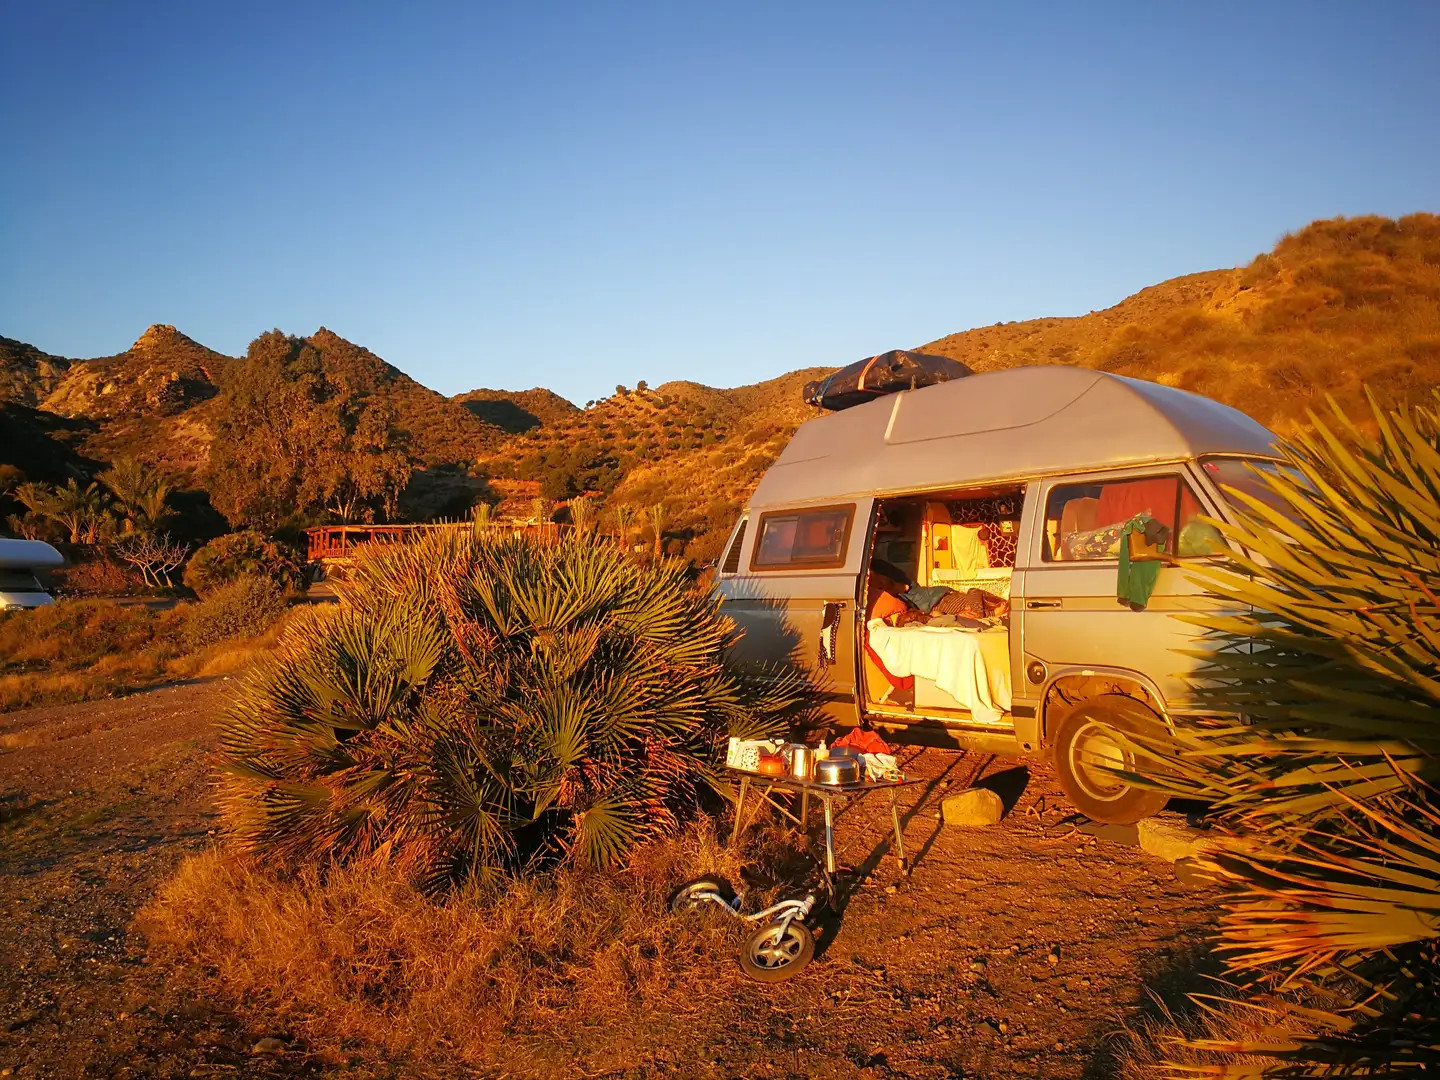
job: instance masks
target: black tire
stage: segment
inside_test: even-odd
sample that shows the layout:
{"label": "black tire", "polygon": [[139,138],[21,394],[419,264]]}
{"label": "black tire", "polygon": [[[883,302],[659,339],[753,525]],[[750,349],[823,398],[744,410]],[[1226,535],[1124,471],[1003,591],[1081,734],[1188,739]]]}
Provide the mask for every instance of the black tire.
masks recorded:
{"label": "black tire", "polygon": [[757,930],[747,938],[741,951],[740,964],[746,975],[755,980],[765,982],[780,982],[795,976],[812,961],[815,951],[815,939],[810,929],[797,919],[785,925],[782,932],[780,923],[770,923]]}
{"label": "black tire", "polygon": [[1113,735],[1116,730],[1128,735],[1153,736],[1166,731],[1163,720],[1139,700],[1122,695],[1105,695],[1080,703],[1061,719],[1052,746],[1061,784],[1073,805],[1083,814],[1096,821],[1111,824],[1131,824],[1161,811],[1169,800],[1166,795],[1138,787],[1107,770],[1114,769],[1136,772],[1134,753]]}
{"label": "black tire", "polygon": [[667,909],[673,913],[696,910],[709,906],[713,901],[698,899],[699,894],[710,892],[718,893],[732,907],[735,896],[734,890],[725,879],[712,875],[703,875],[684,883],[672,890],[667,899]]}

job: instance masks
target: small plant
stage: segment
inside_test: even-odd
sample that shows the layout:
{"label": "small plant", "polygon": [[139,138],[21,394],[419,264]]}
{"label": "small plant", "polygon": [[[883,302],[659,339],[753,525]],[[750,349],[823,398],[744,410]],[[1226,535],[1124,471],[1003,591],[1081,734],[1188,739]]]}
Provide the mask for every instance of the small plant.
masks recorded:
{"label": "small plant", "polygon": [[258,635],[267,630],[286,610],[285,591],[271,579],[266,577],[247,575],[221,586],[200,602],[187,609],[183,629],[183,638],[188,649],[198,650],[223,641]]}
{"label": "small plant", "polygon": [[184,570],[184,583],[197,594],[205,596],[243,577],[266,577],[283,589],[299,586],[301,576],[299,562],[288,549],[255,531],[243,531],[219,537],[198,550]]}

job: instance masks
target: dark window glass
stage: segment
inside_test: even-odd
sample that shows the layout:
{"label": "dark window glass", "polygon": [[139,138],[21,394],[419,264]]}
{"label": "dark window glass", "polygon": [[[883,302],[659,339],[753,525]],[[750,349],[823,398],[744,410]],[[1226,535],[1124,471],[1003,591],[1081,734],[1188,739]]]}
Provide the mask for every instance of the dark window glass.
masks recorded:
{"label": "dark window glass", "polygon": [[742,517],[738,528],[721,567],[721,572],[727,574],[738,573],[739,569],[741,552],[746,533],[747,519]]}
{"label": "dark window glass", "polygon": [[21,570],[8,570],[0,569],[0,591],[9,592],[44,592],[45,590],[32,572]]}
{"label": "dark window glass", "polygon": [[844,562],[853,505],[789,512],[767,513],[761,516],[756,547],[751,564],[753,568],[776,569],[842,566]]}

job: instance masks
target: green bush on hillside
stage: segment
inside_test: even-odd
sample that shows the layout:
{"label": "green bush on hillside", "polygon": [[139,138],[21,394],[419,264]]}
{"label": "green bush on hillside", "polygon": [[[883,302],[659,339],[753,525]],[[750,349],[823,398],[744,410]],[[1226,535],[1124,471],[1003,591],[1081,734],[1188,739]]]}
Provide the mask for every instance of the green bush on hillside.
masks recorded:
{"label": "green bush on hillside", "polygon": [[185,585],[201,596],[205,596],[243,577],[265,577],[282,588],[293,588],[300,584],[302,577],[299,561],[290,550],[256,531],[242,531],[218,537],[197,551],[185,568],[183,578]]}
{"label": "green bush on hillside", "polygon": [[198,650],[223,641],[259,635],[267,630],[286,609],[285,591],[270,578],[247,574],[212,591],[205,599],[186,610],[183,627],[185,645],[192,650]]}

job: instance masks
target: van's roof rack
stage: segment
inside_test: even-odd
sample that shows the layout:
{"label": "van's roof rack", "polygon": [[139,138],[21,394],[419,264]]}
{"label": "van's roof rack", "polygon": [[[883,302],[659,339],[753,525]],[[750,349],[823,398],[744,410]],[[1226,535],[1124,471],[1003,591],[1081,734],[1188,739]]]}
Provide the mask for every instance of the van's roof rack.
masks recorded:
{"label": "van's roof rack", "polygon": [[879,396],[950,381],[972,375],[973,371],[965,365],[947,357],[901,350],[892,350],[843,367],[826,378],[806,384],[803,391],[805,403],[830,411],[842,410],[873,400]]}

